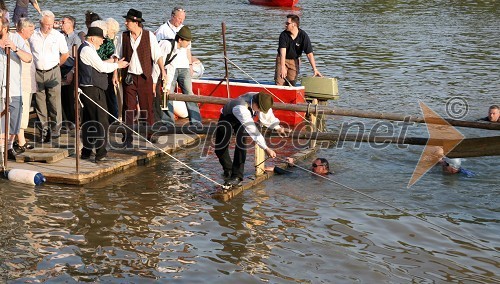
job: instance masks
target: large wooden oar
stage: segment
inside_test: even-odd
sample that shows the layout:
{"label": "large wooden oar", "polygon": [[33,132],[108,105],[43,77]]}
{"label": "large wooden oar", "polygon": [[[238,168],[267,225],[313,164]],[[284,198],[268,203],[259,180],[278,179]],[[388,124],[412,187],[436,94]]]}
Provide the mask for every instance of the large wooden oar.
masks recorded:
{"label": "large wooden oar", "polygon": [[[375,119],[421,123],[426,123],[423,117],[405,115],[390,113],[364,111],[351,109],[338,108],[320,105],[295,104],[275,103],[274,102],[273,109],[300,112],[316,112],[328,115],[333,115],[357,117]],[[217,104],[223,105],[230,101],[230,99],[217,97],[198,96],[179,94],[170,94],[169,99],[173,100],[191,102]],[[453,126],[495,130],[500,130],[500,123],[469,121],[450,119],[443,119]]]}

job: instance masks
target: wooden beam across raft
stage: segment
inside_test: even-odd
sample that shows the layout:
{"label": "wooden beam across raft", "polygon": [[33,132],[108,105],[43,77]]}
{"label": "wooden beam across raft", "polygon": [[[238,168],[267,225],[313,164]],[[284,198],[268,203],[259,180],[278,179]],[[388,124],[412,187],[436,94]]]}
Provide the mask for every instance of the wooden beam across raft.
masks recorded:
{"label": "wooden beam across raft", "polygon": [[[391,113],[374,112],[349,109],[338,108],[327,106],[318,105],[296,104],[274,103],[273,109],[280,110],[284,110],[300,112],[316,112],[328,115],[348,116],[353,117],[376,119],[395,121],[400,121],[420,123],[425,123],[424,117],[404,115]],[[218,104],[223,105],[230,101],[230,99],[226,98],[177,94],[170,94],[167,99],[180,101],[201,103]],[[453,126],[475,128],[493,130],[500,130],[500,123],[472,121],[467,121],[451,119],[443,119]]]}
{"label": "wooden beam across raft", "polygon": [[[228,201],[243,192],[244,190],[249,189],[258,184],[268,179],[275,174],[272,172],[266,172],[263,174],[258,176],[254,176],[250,178],[244,178],[242,186],[234,188],[226,192],[219,190],[212,193],[210,197],[223,201]],[[305,149],[299,152],[298,152],[291,156],[294,160],[294,161],[298,161],[306,159],[310,157],[316,153],[317,148],[310,149]],[[275,165],[281,168],[287,168],[290,166],[285,163]]]}
{"label": "wooden beam across raft", "polygon": [[[378,144],[387,143],[402,145],[426,145],[428,142],[428,138],[418,137],[388,137],[364,134],[334,133],[320,132],[294,131],[289,134],[288,138],[308,140],[328,141],[337,142],[357,142],[374,143]],[[500,156],[500,136],[490,136],[492,137],[466,138],[451,151],[447,156],[451,158],[466,157],[495,156]],[[216,126],[206,126],[202,128],[191,126],[165,126],[155,132],[154,128],[142,126],[144,127],[133,128],[141,134],[150,133],[159,136],[174,134],[205,134],[210,135],[215,134]],[[449,140],[445,139],[433,139],[430,145],[437,146],[442,146]],[[126,131],[123,126],[112,125],[109,132],[116,132],[123,133]],[[275,132],[269,131],[263,131],[263,135],[267,137],[279,137]]]}

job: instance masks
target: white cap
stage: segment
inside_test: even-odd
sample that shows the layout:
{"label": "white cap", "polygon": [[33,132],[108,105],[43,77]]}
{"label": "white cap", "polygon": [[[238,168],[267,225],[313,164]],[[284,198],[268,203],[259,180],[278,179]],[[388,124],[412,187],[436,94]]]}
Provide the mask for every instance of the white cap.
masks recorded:
{"label": "white cap", "polygon": [[450,166],[455,169],[460,169],[461,165],[461,159],[459,158],[452,159],[448,158],[443,159],[450,165],[448,166]]}

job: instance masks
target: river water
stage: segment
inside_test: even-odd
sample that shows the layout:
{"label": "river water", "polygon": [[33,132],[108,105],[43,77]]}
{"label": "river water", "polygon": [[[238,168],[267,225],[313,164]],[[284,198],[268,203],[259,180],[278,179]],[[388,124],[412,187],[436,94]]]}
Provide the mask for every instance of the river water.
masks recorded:
{"label": "river water", "polygon": [[[0,281],[21,282],[111,282],[250,283],[254,282],[355,283],[499,283],[500,216],[498,171],[500,163],[495,157],[469,158],[461,165],[477,173],[477,177],[443,175],[439,168],[432,169],[408,190],[407,185],[422,151],[419,145],[402,149],[395,146],[379,147],[346,143],[341,147],[324,148],[317,154],[329,159],[335,174],[324,180],[295,167],[290,175],[276,177],[251,189],[226,204],[207,197],[213,184],[166,157],[147,165],[126,171],[82,187],[49,184],[35,188],[0,180]],[[341,99],[330,104],[350,108],[420,115],[419,102],[423,102],[442,116],[472,120],[485,116],[488,106],[500,102],[500,7],[497,1],[302,1],[294,11],[248,5],[245,0],[211,1],[177,1],[188,10],[187,23],[194,31],[193,51],[204,63],[207,77],[219,77],[224,74],[220,31],[221,21],[227,24],[228,56],[237,66],[257,80],[272,80],[277,37],[283,28],[286,14],[293,12],[301,15],[302,27],[312,38],[319,69],[324,75],[338,78]],[[83,24],[83,11],[90,9],[104,17],[114,17],[120,21],[130,7],[142,10],[148,28],[156,27],[165,20],[174,3],[163,1],[105,1],[54,1],[40,3],[60,16],[70,14]],[[201,146],[174,155],[213,178],[218,178],[219,165],[210,149]],[[327,122],[329,130],[337,130],[345,122],[363,122],[368,130],[375,122],[350,118],[330,117]],[[493,131],[459,129],[466,137],[499,135]],[[408,136],[427,136],[425,126],[409,126]],[[231,77],[249,79],[232,64]],[[304,75],[312,73],[305,60],[302,69]],[[307,168],[311,160],[298,163]],[[279,149],[278,154],[283,157],[287,153]]]}

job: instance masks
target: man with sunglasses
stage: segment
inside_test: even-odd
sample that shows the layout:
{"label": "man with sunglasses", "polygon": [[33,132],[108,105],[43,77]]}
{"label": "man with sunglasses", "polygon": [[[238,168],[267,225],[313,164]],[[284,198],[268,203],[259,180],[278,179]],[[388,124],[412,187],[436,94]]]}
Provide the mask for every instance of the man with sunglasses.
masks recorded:
{"label": "man with sunglasses", "polygon": [[311,171],[316,174],[321,175],[326,175],[330,174],[329,161],[324,158],[318,158],[313,161]]}
{"label": "man with sunglasses", "polygon": [[300,56],[305,53],[313,70],[313,76],[323,76],[316,67],[315,59],[314,58],[312,44],[306,32],[299,28],[300,23],[300,19],[297,15],[289,14],[285,23],[285,30],[280,35],[278,53],[276,60],[275,75],[275,80],[276,84],[281,86],[286,85],[290,86],[295,86],[299,72]]}

